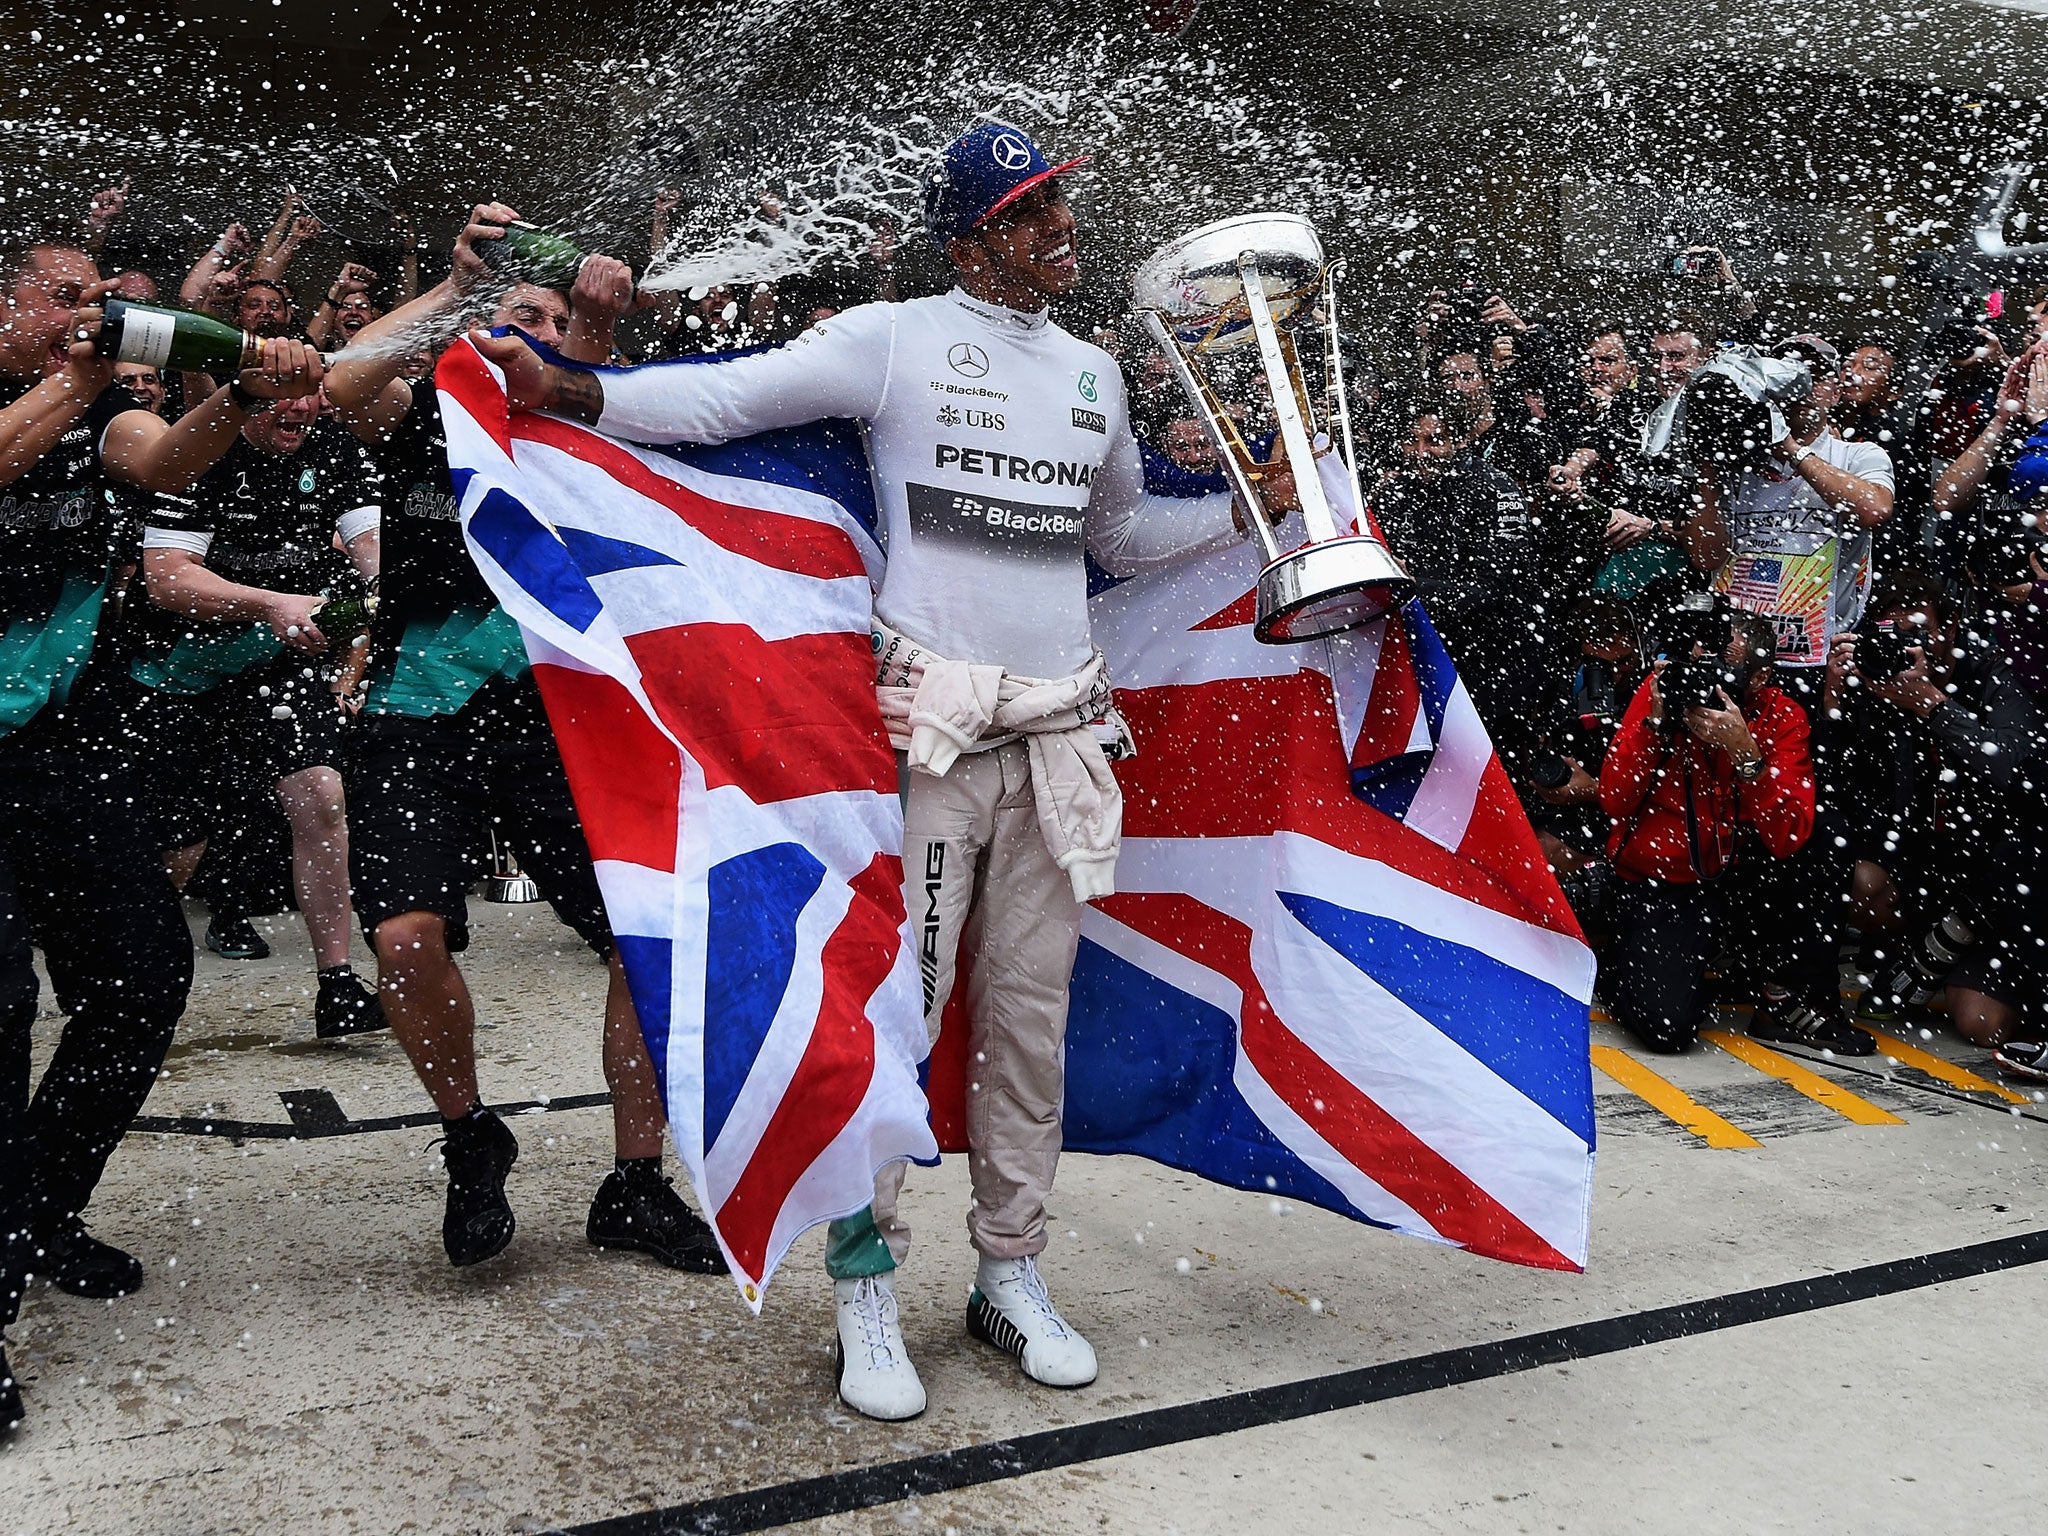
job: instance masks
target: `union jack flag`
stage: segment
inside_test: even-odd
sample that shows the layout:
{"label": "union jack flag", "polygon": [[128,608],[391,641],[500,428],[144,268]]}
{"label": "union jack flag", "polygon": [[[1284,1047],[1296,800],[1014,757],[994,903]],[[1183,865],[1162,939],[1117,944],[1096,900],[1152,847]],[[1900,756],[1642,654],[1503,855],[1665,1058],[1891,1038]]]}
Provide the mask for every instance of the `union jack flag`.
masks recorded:
{"label": "union jack flag", "polygon": [[[1588,1017],[1595,965],[1462,683],[1419,603],[1351,635],[1286,647],[1254,640],[1253,566],[1244,551],[1228,551],[1099,591],[1091,620],[1140,751],[1116,766],[1126,805],[1116,892],[1086,912],[1069,1013],[1065,1143],[1070,1150],[1138,1154],[1228,1185],[1301,1200],[1377,1225],[1530,1266],[1578,1270],[1586,1260],[1594,1139]],[[965,1145],[956,1107],[965,1073],[963,1023],[949,1018],[928,1071],[941,1145]],[[1325,489],[1342,506],[1349,488],[1326,459]]]}
{"label": "union jack flag", "polygon": [[[1236,549],[1107,588],[1093,599],[1093,624],[1141,750],[1117,768],[1126,803],[1117,892],[1086,913],[1070,1011],[1065,1136],[1070,1150],[1138,1154],[1228,1185],[1298,1199],[1371,1223],[1519,1263],[1573,1270],[1585,1263],[1594,1136],[1587,1034],[1593,962],[1451,662],[1418,605],[1352,635],[1285,648],[1254,641],[1250,559]],[[456,347],[439,373],[466,523],[480,567],[523,625],[590,838],[680,1149],[750,1305],[804,1227],[858,1208],[880,1163],[964,1146],[965,1027],[950,1018],[927,1064],[930,1120],[915,1077],[925,1038],[901,896],[895,774],[873,701],[866,585],[879,560],[865,463],[850,429],[829,423],[716,449],[636,449],[550,418],[506,418],[502,390],[473,348]]]}
{"label": "union jack flag", "polygon": [[869,583],[879,561],[865,457],[849,427],[823,427],[718,449],[631,447],[554,417],[509,414],[500,376],[466,340],[443,356],[436,377],[465,533],[477,564],[521,629],[566,767],[678,1150],[744,1299],[758,1313],[772,1271],[802,1231],[867,1205],[875,1172],[889,1160],[937,1158],[917,1071],[927,1045],[914,952],[907,941],[895,764],[874,700]]}

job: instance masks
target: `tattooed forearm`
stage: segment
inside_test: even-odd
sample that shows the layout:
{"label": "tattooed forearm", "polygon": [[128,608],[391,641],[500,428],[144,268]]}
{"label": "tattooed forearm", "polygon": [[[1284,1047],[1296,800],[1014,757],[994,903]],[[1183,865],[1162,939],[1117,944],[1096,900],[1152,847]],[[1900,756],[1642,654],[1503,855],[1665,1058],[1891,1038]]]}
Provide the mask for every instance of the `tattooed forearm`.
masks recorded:
{"label": "tattooed forearm", "polygon": [[603,389],[599,378],[593,374],[549,366],[548,371],[548,400],[544,410],[593,425],[598,422],[604,407]]}

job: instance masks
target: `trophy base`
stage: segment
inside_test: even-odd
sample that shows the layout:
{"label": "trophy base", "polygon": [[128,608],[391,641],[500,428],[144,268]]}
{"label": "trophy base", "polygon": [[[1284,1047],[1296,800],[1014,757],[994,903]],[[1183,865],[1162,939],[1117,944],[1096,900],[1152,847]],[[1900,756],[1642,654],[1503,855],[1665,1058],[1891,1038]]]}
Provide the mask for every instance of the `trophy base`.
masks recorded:
{"label": "trophy base", "polygon": [[1353,535],[1300,547],[1270,563],[1259,576],[1255,638],[1269,644],[1298,643],[1331,635],[1372,622],[1402,603],[1413,591],[1414,583],[1399,567],[1384,544],[1369,536]]}
{"label": "trophy base", "polygon": [[500,904],[526,904],[541,900],[536,883],[524,873],[494,873],[486,879],[485,900]]}

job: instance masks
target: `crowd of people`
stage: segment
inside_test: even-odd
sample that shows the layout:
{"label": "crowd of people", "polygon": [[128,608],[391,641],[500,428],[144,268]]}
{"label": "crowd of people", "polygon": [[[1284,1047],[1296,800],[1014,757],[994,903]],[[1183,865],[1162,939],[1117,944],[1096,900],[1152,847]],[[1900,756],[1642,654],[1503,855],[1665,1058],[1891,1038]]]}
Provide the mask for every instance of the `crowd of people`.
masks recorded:
{"label": "crowd of people", "polygon": [[[1951,1027],[2015,1074],[2048,1077],[2039,1024],[2048,959],[2037,900],[2048,846],[2048,526],[2037,503],[2048,458],[2048,293],[1977,324],[1952,319],[1922,335],[1770,335],[1718,250],[1688,251],[1725,324],[1695,307],[1634,322],[1602,317],[1569,329],[1526,322],[1504,295],[1479,286],[1431,294],[1420,311],[1416,362],[1368,382],[1371,513],[1412,575],[1600,961],[1599,994],[1616,1018],[1652,1051],[1685,1051],[1715,1005],[1749,1005],[1754,1036],[1846,1056],[1876,1049],[1844,1005],[1845,974],[1867,1022]],[[1162,394],[1155,428],[1161,452],[1190,467],[1186,414]]]}
{"label": "crowd of people", "polygon": [[[610,969],[600,1033],[617,1154],[589,1209],[589,1239],[694,1271],[723,1271],[716,1241],[663,1174],[664,1113],[568,787],[518,633],[466,553],[430,371],[435,353],[472,324],[511,326],[578,364],[631,362],[789,339],[865,298],[896,298],[893,233],[875,240],[854,293],[791,285],[643,296],[624,261],[593,255],[567,290],[504,279],[480,253],[519,215],[496,202],[475,208],[437,284],[421,289],[421,245],[401,223],[394,271],[378,272],[290,198],[261,242],[231,222],[179,279],[116,266],[127,185],[93,197],[81,230],[0,250],[0,1017],[0,1328],[13,1320],[30,1274],[93,1298],[135,1290],[142,1265],[83,1224],[93,1186],[155,1080],[194,976],[183,898],[204,898],[207,948],[232,959],[268,952],[249,918],[296,905],[315,956],[313,1028],[323,1039],[393,1028],[445,1121],[445,1253],[464,1266],[504,1250],[515,1223],[503,1189],[518,1143],[479,1096],[467,982],[468,894],[498,846]],[[1369,513],[1410,575],[1599,958],[1604,1002],[1650,1050],[1686,1050],[1716,1003],[1748,1004],[1757,1037],[1843,1055],[1874,1048],[1844,1009],[1844,965],[1861,980],[1866,1018],[1951,1026],[2013,1071],[2048,1078],[2038,888],[2048,839],[2048,537],[2033,507],[2048,479],[2048,302],[1929,336],[1769,335],[1720,253],[1702,252],[1703,296],[1728,311],[1542,324],[1476,281],[1424,298],[1413,357],[1353,379]],[[106,300],[154,301],[163,290],[266,340],[259,365],[231,378],[110,362],[95,346]],[[1218,450],[1158,354],[1099,331],[1125,366],[1132,423],[1154,474],[1214,493]],[[881,1198],[867,1227],[834,1235],[835,1251],[875,1250],[837,1279],[871,1304],[899,1232]],[[38,995],[30,943],[41,947],[66,1025],[31,1099],[29,1037]],[[349,964],[352,922],[378,962],[373,988]],[[0,1423],[22,1407],[0,1355]]]}

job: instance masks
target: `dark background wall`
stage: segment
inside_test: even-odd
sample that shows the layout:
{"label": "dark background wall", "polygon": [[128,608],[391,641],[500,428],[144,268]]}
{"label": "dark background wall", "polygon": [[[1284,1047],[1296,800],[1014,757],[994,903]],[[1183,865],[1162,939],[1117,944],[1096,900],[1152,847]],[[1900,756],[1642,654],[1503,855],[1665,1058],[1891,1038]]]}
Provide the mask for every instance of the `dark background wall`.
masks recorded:
{"label": "dark background wall", "polygon": [[[1113,313],[1129,260],[1189,224],[1254,205],[1297,206],[1318,219],[1392,346],[1417,293],[1446,275],[1450,240],[1476,238],[1484,271],[1515,295],[1539,294],[1565,311],[1648,309],[1692,294],[1651,270],[1665,243],[1724,242],[1768,307],[1847,326],[1899,324],[1929,300],[1914,257],[1950,245],[1989,167],[2027,152],[2041,130],[2048,19],[1969,0],[1848,0],[1812,6],[1709,0],[1691,4],[1262,0],[1202,8],[1181,38],[1150,29],[1138,0],[957,9],[850,0],[752,5],[481,3],[476,0],[157,0],[83,8],[17,0],[0,18],[0,226],[42,232],[73,218],[93,189],[131,175],[136,189],[122,254],[151,268],[181,269],[230,216],[266,226],[286,185],[297,186],[329,222],[374,246],[382,220],[367,197],[408,206],[438,248],[471,200],[494,193],[586,240],[624,250],[644,241],[654,188],[683,185],[699,239],[712,240],[778,179],[815,191],[840,139],[857,159],[884,143],[931,144],[990,107],[1099,160],[1083,194],[1092,240],[1091,308]],[[332,240],[305,267],[329,268],[341,252]]]}

